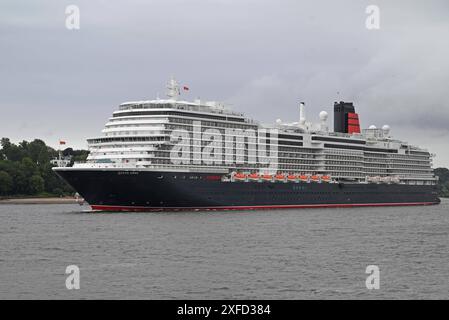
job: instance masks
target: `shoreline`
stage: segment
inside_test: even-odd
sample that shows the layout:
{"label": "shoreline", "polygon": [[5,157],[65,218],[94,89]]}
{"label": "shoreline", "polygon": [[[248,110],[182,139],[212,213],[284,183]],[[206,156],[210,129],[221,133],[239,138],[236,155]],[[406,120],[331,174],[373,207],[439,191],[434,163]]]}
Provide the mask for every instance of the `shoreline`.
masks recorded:
{"label": "shoreline", "polygon": [[[79,204],[79,200],[73,197],[35,197],[35,198],[32,197],[28,198],[16,198],[0,199],[0,205],[18,205],[31,204],[29,205],[38,204]],[[440,199],[449,200],[449,197],[440,197]]]}
{"label": "shoreline", "polygon": [[5,204],[76,204],[78,203],[76,198],[72,197],[36,197],[34,198],[30,197],[32,198],[14,198],[0,199],[0,205]]}

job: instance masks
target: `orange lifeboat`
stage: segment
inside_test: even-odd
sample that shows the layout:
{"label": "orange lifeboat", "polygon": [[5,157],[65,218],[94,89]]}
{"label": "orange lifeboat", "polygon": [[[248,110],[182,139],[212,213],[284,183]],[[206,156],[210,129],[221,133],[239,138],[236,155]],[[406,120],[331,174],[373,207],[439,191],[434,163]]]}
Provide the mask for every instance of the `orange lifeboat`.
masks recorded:
{"label": "orange lifeboat", "polygon": [[299,177],[301,181],[306,182],[310,181],[309,180],[309,176],[307,175],[300,175],[300,177]]}
{"label": "orange lifeboat", "polygon": [[318,175],[313,175],[309,178],[311,178],[311,181],[315,182],[319,182],[320,178]]}
{"label": "orange lifeboat", "polygon": [[323,175],[321,178],[321,180],[325,182],[329,182],[331,181],[331,177],[328,175]]}
{"label": "orange lifeboat", "polygon": [[241,173],[238,173],[234,174],[234,180],[239,181],[245,181],[246,179],[246,174]]}
{"label": "orange lifeboat", "polygon": [[287,178],[288,181],[296,181],[297,180],[297,176],[293,175],[288,175]]}
{"label": "orange lifeboat", "polygon": [[285,180],[285,175],[281,174],[277,174],[275,177],[276,182],[277,181],[284,182]]}
{"label": "orange lifeboat", "polygon": [[258,181],[260,177],[257,173],[253,173],[248,175],[248,179],[254,181]]}
{"label": "orange lifeboat", "polygon": [[268,174],[264,174],[266,175],[262,175],[262,180],[267,181],[272,181],[273,176]]}

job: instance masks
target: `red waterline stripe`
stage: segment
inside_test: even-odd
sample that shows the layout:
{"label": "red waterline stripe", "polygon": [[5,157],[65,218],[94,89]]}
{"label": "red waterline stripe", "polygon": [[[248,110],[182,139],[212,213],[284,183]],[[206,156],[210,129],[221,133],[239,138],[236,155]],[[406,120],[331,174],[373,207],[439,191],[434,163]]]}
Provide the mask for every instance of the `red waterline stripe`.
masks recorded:
{"label": "red waterline stripe", "polygon": [[393,206],[407,206],[430,205],[438,204],[438,202],[412,202],[410,203],[372,203],[350,204],[320,204],[298,205],[274,205],[252,206],[231,206],[209,207],[155,207],[133,206],[122,206],[100,205],[91,205],[93,210],[108,211],[151,211],[149,212],[158,211],[207,211],[214,210],[212,211],[221,210],[252,210],[275,209],[302,208],[328,208],[361,207]]}

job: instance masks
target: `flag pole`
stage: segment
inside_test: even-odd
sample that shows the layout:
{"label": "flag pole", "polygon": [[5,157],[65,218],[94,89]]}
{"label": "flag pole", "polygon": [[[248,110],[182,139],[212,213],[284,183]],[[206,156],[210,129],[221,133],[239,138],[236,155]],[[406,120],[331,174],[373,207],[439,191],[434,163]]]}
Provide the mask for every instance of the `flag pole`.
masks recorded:
{"label": "flag pole", "polygon": [[62,154],[61,153],[61,139],[59,139],[58,144],[59,142],[58,149],[59,159],[59,163],[61,163]]}

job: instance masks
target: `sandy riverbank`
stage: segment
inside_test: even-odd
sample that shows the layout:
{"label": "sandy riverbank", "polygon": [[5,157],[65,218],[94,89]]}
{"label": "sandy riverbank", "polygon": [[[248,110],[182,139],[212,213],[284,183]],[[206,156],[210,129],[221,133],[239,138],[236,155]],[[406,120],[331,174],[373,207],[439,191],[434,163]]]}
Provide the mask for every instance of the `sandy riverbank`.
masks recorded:
{"label": "sandy riverbank", "polygon": [[0,199],[0,205],[3,204],[73,204],[77,203],[76,199],[73,197],[50,197],[46,198],[18,198],[4,199]]}

